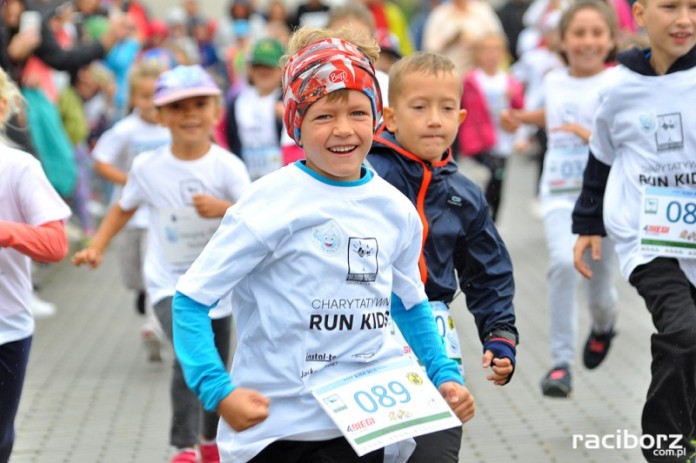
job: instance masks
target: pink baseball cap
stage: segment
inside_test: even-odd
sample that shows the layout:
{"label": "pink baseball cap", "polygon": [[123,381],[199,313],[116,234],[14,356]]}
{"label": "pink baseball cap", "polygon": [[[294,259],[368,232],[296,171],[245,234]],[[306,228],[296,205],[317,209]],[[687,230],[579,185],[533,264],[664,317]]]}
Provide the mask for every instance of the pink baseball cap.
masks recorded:
{"label": "pink baseball cap", "polygon": [[199,65],[186,66],[180,65],[170,70],[163,72],[157,80],[154,98],[154,105],[159,107],[177,101],[188,98],[202,96],[219,96],[222,92],[209,74]]}

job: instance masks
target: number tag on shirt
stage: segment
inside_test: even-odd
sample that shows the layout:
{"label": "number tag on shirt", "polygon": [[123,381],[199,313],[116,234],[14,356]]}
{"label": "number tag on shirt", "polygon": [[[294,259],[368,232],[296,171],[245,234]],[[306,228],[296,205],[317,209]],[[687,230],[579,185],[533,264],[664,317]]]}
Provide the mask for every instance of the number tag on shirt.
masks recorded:
{"label": "number tag on shirt", "polygon": [[662,256],[682,258],[696,258],[696,190],[690,189],[657,187],[647,186],[643,189],[639,236],[641,251]]}
{"label": "number tag on shirt", "polygon": [[160,210],[159,221],[160,240],[164,258],[171,264],[190,264],[196,259],[217,229],[221,221],[219,218],[209,219],[201,217],[192,206]]}
{"label": "number tag on shirt", "polygon": [[576,194],[581,191],[584,170],[588,159],[588,151],[587,147],[582,147],[578,148],[556,149],[549,151],[544,161],[550,195],[559,195]]}
{"label": "number tag on shirt", "polygon": [[257,179],[265,175],[282,167],[282,161],[281,150],[279,146],[272,146],[268,147],[248,147],[243,149],[242,153],[242,157],[247,167],[249,174],[252,179]]}
{"label": "number tag on shirt", "polygon": [[408,438],[462,425],[459,420],[424,373],[420,366],[408,355],[381,364],[360,370],[350,375],[315,388],[312,392],[322,407],[331,418],[359,456]]}

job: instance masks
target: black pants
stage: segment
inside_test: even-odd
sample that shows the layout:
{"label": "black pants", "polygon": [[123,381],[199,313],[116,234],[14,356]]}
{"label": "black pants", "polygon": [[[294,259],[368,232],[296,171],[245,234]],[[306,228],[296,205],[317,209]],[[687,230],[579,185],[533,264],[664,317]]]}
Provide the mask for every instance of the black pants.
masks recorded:
{"label": "black pants", "polygon": [[342,437],[325,441],[289,441],[285,440],[277,441],[269,445],[260,453],[248,462],[251,463],[276,463],[280,462],[287,463],[383,463],[384,457],[383,449],[371,452],[361,457],[357,455],[345,438]]}
{"label": "black pants", "polygon": [[415,437],[416,445],[414,452],[409,459],[407,463],[457,463],[461,445],[462,433],[462,426],[457,427]]}
{"label": "black pants", "polygon": [[682,462],[695,451],[691,442],[696,436],[696,289],[688,280],[675,259],[658,258],[636,268],[628,279],[645,301],[657,331],[651,338],[652,365],[651,372],[652,377],[642,415],[643,434],[656,437],[672,434],[680,434],[684,437],[680,443],[686,450],[686,456],[679,457],[668,451],[669,443],[658,448],[643,449],[644,457],[650,462]]}
{"label": "black pants", "polygon": [[18,409],[31,347],[32,336],[24,339],[0,345],[0,463],[6,463],[9,459],[15,438],[14,421]]}
{"label": "black pants", "polygon": [[490,173],[490,178],[484,189],[484,193],[489,206],[492,218],[496,221],[501,201],[502,191],[505,174],[506,158],[494,155],[489,152],[482,152],[473,157],[476,161],[488,169]]}

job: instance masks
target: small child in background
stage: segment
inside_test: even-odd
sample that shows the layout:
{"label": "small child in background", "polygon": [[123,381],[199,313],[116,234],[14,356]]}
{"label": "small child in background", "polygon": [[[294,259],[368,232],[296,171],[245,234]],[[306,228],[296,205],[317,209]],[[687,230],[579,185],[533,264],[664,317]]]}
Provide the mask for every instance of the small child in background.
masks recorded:
{"label": "small child in background", "polygon": [[33,262],[57,262],[63,259],[68,252],[68,243],[65,231],[65,222],[70,215],[70,209],[61,199],[49,182],[38,160],[27,153],[10,147],[6,141],[4,127],[9,117],[18,110],[21,94],[4,70],[0,69],[0,268],[2,272],[2,283],[0,289],[0,462],[7,462],[10,458],[15,437],[14,423],[23,387],[34,331],[34,319],[31,312],[32,288],[31,267]]}
{"label": "small child in background", "polygon": [[523,141],[520,134],[508,134],[501,126],[501,116],[506,108],[522,109],[524,105],[524,87],[503,67],[508,60],[507,43],[504,33],[488,33],[478,40],[472,45],[475,67],[464,79],[462,101],[462,106],[467,112],[468,116],[462,124],[459,134],[459,151],[465,156],[469,156],[488,169],[490,175],[483,189],[494,221],[497,220],[501,202],[506,162],[509,156]]}
{"label": "small child in background", "polygon": [[[482,365],[493,372],[486,378],[497,385],[508,384],[514,372],[518,339],[513,302],[514,284],[511,259],[495,227],[480,189],[462,174],[453,160],[451,146],[457,135],[458,127],[468,113],[460,107],[462,88],[452,60],[437,54],[417,52],[402,59],[390,69],[390,107],[385,108],[383,125],[378,129],[368,161],[378,174],[402,193],[416,206],[424,228],[422,249],[419,261],[421,278],[450,358],[461,366],[462,358],[458,335],[449,311],[449,305],[454,299],[459,287],[466,297],[468,310],[473,314],[483,348]],[[457,463],[461,444],[462,426],[416,437],[416,448],[408,463]]]}
{"label": "small child in background", "polygon": [[[171,132],[171,143],[139,155],[128,174],[121,197],[110,209],[89,246],[72,257],[73,264],[97,267],[108,244],[143,205],[148,211],[148,239],[144,270],[147,292],[157,317],[168,338],[172,340],[172,300],[177,280],[187,269],[217,228],[227,208],[237,201],[250,182],[247,171],[240,159],[211,142],[211,132],[221,113],[220,98],[221,92],[211,77],[199,66],[179,66],[162,74],[157,80],[154,98],[158,121]],[[170,443],[177,449],[171,463],[197,463],[199,452],[203,463],[219,462],[215,438],[219,417],[213,412],[202,413],[201,404],[185,383],[179,362],[174,358],[170,391],[172,403]],[[220,364],[228,364],[232,324],[229,300],[210,312],[215,340],[214,355]]]}
{"label": "small child in background", "polygon": [[376,36],[380,49],[380,54],[375,66],[376,70],[383,72],[388,74],[393,64],[403,57],[399,40],[397,36],[383,29],[376,31]]}
{"label": "small child in background", "polygon": [[283,111],[281,97],[281,71],[278,63],[284,52],[282,45],[275,39],[265,38],[257,41],[253,46],[249,57],[247,74],[249,82],[228,104],[226,114],[226,136],[229,149],[243,160],[247,167],[251,179],[255,180],[283,166],[280,143],[283,126],[282,117]]}
{"label": "small child in background", "polygon": [[[153,102],[157,78],[163,71],[157,62],[142,61],[133,67],[129,76],[130,102],[132,112],[101,136],[93,149],[94,167],[95,172],[114,185],[111,197],[111,204],[115,203],[120,197],[133,162],[140,153],[152,150],[167,144],[172,140],[168,129],[158,124],[157,112]],[[119,256],[119,263],[122,279],[126,287],[136,293],[136,312],[149,317],[141,331],[150,361],[161,361],[160,348],[161,329],[147,302],[143,269],[146,252],[148,217],[147,208],[141,208],[134,215],[118,238]]]}

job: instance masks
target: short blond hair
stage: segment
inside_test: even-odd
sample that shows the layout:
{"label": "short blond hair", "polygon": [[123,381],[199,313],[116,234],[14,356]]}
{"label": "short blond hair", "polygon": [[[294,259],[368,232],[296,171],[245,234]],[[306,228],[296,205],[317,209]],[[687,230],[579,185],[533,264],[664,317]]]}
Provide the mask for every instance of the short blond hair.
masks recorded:
{"label": "short blond hair", "polygon": [[400,93],[403,89],[405,76],[414,73],[423,73],[427,75],[452,74],[457,75],[456,69],[454,63],[448,58],[442,55],[436,53],[422,52],[416,52],[397,61],[391,68],[389,74],[389,89],[388,93],[390,105],[393,105],[397,100]]}
{"label": "short blond hair", "polygon": [[296,30],[292,35],[287,46],[286,55],[282,57],[280,63],[282,68],[286,65],[289,58],[303,48],[312,43],[330,38],[335,38],[344,40],[353,44],[363,51],[369,59],[373,65],[377,61],[380,52],[380,48],[375,38],[366,35],[358,31],[346,27],[336,30],[325,29],[313,27],[305,26]]}
{"label": "short blond hair", "polygon": [[4,127],[9,117],[19,111],[23,99],[18,87],[8,76],[4,69],[0,68],[0,100],[5,101],[6,108],[4,112],[0,113],[0,127]]}

